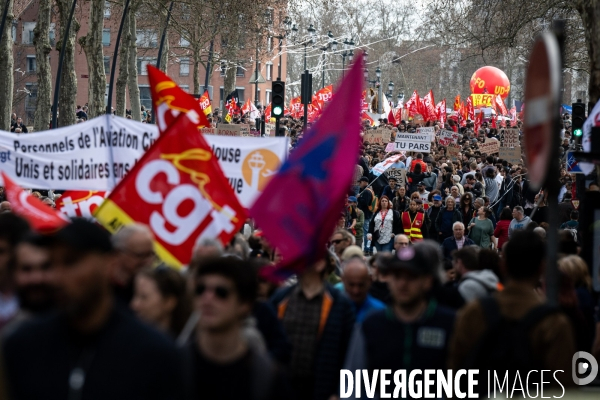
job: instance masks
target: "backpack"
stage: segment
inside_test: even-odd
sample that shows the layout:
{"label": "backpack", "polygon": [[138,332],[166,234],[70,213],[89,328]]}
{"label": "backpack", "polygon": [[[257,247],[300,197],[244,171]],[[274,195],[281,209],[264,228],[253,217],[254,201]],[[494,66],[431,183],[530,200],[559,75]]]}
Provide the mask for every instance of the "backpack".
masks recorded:
{"label": "backpack", "polygon": [[[464,365],[460,368],[473,369],[479,369],[482,382],[477,386],[486,392],[488,371],[494,371],[501,381],[508,370],[509,375],[508,382],[514,382],[517,371],[524,383],[529,370],[541,370],[540,361],[534,359],[529,334],[532,328],[546,317],[558,311],[558,309],[547,304],[543,304],[533,308],[520,320],[507,319],[501,315],[497,301],[494,297],[490,296],[479,300],[486,320],[487,329],[465,360]],[[494,372],[491,372],[491,380],[493,385]]]}
{"label": "backpack", "polygon": [[373,188],[368,187],[364,190],[368,190],[372,195],[372,200],[370,204],[368,206],[368,210],[373,213],[374,213],[377,211],[378,207],[378,202],[379,200],[378,195],[377,197],[372,189]]}

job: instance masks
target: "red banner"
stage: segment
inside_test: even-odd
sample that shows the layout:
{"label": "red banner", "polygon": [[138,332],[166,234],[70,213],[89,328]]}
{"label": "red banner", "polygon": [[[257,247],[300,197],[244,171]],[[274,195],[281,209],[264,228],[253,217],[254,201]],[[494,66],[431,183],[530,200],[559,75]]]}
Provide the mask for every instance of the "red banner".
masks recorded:
{"label": "red banner", "polygon": [[4,183],[6,199],[10,202],[13,212],[28,221],[33,230],[42,233],[49,233],[57,230],[68,224],[68,219],[58,212],[37,198],[25,191],[13,181],[3,172],[1,172]]}
{"label": "red banner", "polygon": [[224,244],[228,243],[246,220],[246,214],[212,152],[210,147],[201,134],[188,134],[195,130],[195,124],[185,115],[180,115],[174,123],[144,155],[141,159],[117,186],[106,201],[100,206],[94,215],[99,222],[112,232],[117,231],[121,226],[137,222],[147,224],[153,231],[158,255],[167,264],[177,266],[188,264],[195,244],[201,238],[217,238]]}
{"label": "red banner", "polygon": [[500,95],[497,95],[495,99],[495,104],[497,108],[497,113],[499,110],[499,114],[503,115],[504,116],[508,115],[508,111]]}
{"label": "red banner", "polygon": [[102,204],[108,192],[96,191],[65,191],[56,204],[56,209],[68,217],[74,217],[93,218],[93,214],[98,207]]}
{"label": "red banner", "polygon": [[460,102],[460,95],[457,95],[455,98],[453,109],[454,111],[458,111],[460,108],[461,103]]}
{"label": "red banner", "polygon": [[446,114],[446,99],[443,100],[437,104],[436,109],[437,119],[443,124],[441,125],[445,125],[447,117]]}

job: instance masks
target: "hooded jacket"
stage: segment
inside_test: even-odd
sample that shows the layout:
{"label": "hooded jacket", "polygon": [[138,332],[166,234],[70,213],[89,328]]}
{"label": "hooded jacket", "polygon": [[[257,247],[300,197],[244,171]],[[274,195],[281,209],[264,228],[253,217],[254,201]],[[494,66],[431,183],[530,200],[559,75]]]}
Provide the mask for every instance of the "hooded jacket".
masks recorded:
{"label": "hooded jacket", "polygon": [[509,225],[508,234],[509,239],[515,231],[520,230],[524,230],[531,221],[531,220],[528,216],[524,216],[524,217],[521,221],[517,221],[517,220],[513,218]]}
{"label": "hooded jacket", "polygon": [[488,296],[489,295],[497,290],[497,286],[499,281],[497,276],[490,269],[484,269],[486,270],[472,271],[464,274],[458,286],[458,290],[466,302]]}

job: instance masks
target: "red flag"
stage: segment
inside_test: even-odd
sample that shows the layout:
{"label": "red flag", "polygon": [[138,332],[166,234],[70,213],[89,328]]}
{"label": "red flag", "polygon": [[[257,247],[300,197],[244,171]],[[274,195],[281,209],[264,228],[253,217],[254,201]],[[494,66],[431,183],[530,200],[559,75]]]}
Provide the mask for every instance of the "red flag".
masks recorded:
{"label": "red flag", "polygon": [[475,114],[471,96],[470,95],[467,99],[467,119],[474,121],[475,119]]}
{"label": "red flag", "polygon": [[497,107],[497,108],[502,116],[508,115],[508,112],[504,103],[500,95],[497,95],[495,99],[495,103]]}
{"label": "red flag", "polygon": [[81,217],[91,219],[96,208],[100,206],[109,192],[97,191],[65,191],[56,204],[56,209],[68,217]]}
{"label": "red flag", "polygon": [[511,121],[511,126],[517,126],[517,116],[516,107],[514,106],[510,109]]}
{"label": "red flag", "polygon": [[370,115],[366,112],[363,111],[361,115],[361,119],[362,121],[366,120],[369,121],[371,127],[375,125],[375,123],[374,119],[370,117]]}
{"label": "red flag", "polygon": [[454,111],[458,111],[460,108],[461,103],[460,100],[460,95],[457,95],[455,98],[453,109]]}
{"label": "red flag", "polygon": [[265,120],[267,123],[270,122],[271,118],[271,109],[272,105],[270,103],[265,109],[264,113],[265,117]]}
{"label": "red flag", "polygon": [[68,224],[68,219],[59,212],[44,203],[24,190],[8,177],[7,173],[1,172],[4,183],[6,199],[10,202],[13,212],[28,221],[33,230],[42,233],[49,233],[57,230]]}
{"label": "red flag", "polygon": [[421,107],[420,104],[420,98],[416,89],[413,93],[412,95],[408,101],[406,102],[405,107],[409,112],[409,116],[420,113],[419,112]]}
{"label": "red flag", "polygon": [[435,106],[434,96],[431,90],[423,99],[421,103],[423,106],[423,112],[424,112],[423,116],[426,121],[433,121],[437,119],[437,116]]}
{"label": "red flag", "polygon": [[388,116],[388,122],[394,126],[396,126],[399,124],[396,121],[394,114],[392,109],[390,109]]}
{"label": "red flag", "polygon": [[363,55],[360,54],[341,83],[335,97],[324,111],[323,115],[309,131],[305,133],[303,139],[282,166],[278,174],[273,177],[249,212],[271,245],[279,250],[283,259],[281,269],[275,270],[275,278],[284,278],[292,273],[298,273],[315,262],[322,259],[326,252],[326,244],[336,225],[354,174],[354,166],[359,153],[360,141],[360,97],[363,79]]}
{"label": "red flag", "polygon": [[241,112],[243,114],[250,113],[252,109],[252,104],[250,99],[247,99],[243,106],[242,105]]}
{"label": "red flag", "polygon": [[483,111],[480,110],[480,112],[476,117],[474,121],[474,130],[476,135],[478,136],[479,134],[479,130],[483,122],[483,115],[484,115]]}
{"label": "red flag", "polygon": [[366,89],[362,92],[362,96],[361,98],[362,100],[361,111],[366,112],[370,111],[369,110],[369,103],[367,99]]}
{"label": "red flag", "polygon": [[436,105],[436,112],[437,120],[439,120],[444,126],[446,123],[446,99],[444,99]]}
{"label": "red flag", "polygon": [[157,125],[162,135],[174,121],[181,112],[191,113],[190,116],[197,124],[199,128],[204,127],[211,127],[199,102],[195,98],[184,91],[170,78],[160,70],[148,64],[148,75]]}
{"label": "red flag", "polygon": [[147,224],[154,233],[156,250],[159,256],[166,264],[176,266],[189,264],[193,247],[198,240],[205,238],[217,238],[224,244],[229,242],[246,220],[246,212],[240,204],[210,147],[201,134],[188,134],[196,129],[195,125],[186,114],[181,114],[164,134],[159,138],[134,167],[117,186],[106,201],[96,211],[95,218],[112,233],[122,226],[136,222]]}
{"label": "red flag", "polygon": [[496,117],[493,116],[492,119],[492,128],[497,128],[497,122]]}
{"label": "red flag", "polygon": [[208,116],[212,113],[212,109],[209,94],[207,90],[205,90],[204,94],[200,97],[198,101],[200,105],[200,107],[203,111],[206,116]]}
{"label": "red flag", "polygon": [[290,113],[292,117],[297,119],[301,117],[303,114],[303,105],[301,102],[301,97],[300,96],[293,98],[290,102]]}

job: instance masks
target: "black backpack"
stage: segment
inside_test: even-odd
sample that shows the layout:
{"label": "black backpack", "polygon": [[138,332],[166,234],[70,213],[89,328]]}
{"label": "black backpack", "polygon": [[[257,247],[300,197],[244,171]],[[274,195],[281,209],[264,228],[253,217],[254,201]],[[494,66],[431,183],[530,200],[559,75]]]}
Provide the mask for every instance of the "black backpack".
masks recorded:
{"label": "black backpack", "polygon": [[494,297],[490,296],[479,300],[484,312],[487,329],[466,359],[464,364],[461,368],[479,370],[479,384],[480,394],[487,393],[488,383],[488,371],[491,371],[489,388],[494,382],[494,371],[501,382],[508,370],[508,384],[512,385],[518,372],[524,385],[528,371],[541,370],[540,360],[534,358],[529,334],[532,328],[546,317],[558,311],[558,309],[547,304],[542,304],[529,311],[523,318],[518,320],[508,319],[501,315],[497,301]]}

